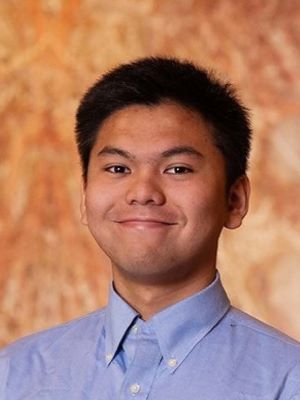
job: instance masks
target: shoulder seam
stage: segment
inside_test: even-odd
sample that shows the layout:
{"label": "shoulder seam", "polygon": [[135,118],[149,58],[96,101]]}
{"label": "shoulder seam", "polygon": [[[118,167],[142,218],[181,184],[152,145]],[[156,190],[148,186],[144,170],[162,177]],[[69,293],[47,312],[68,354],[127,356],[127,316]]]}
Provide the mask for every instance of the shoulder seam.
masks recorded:
{"label": "shoulder seam", "polygon": [[[231,307],[233,311],[239,311],[243,313],[247,317],[253,318],[257,323],[265,325],[266,330],[260,329],[258,327],[252,326],[241,321],[235,321],[230,315],[230,322],[231,326],[241,326],[245,328],[247,328],[258,333],[262,335],[264,335],[284,343],[295,347],[296,348],[300,350],[300,343],[295,339],[276,329],[262,321],[259,320],[233,307]],[[266,331],[268,330],[266,329],[272,330],[274,330],[274,334],[270,331]]]}

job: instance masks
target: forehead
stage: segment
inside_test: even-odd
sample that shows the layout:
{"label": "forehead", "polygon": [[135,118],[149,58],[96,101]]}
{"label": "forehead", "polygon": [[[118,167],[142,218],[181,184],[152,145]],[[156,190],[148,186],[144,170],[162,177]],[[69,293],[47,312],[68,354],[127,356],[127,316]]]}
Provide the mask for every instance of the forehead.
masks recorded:
{"label": "forehead", "polygon": [[176,103],[162,103],[154,106],[140,105],[132,105],[117,111],[112,114],[104,121],[99,130],[95,146],[97,148],[108,145],[119,146],[123,148],[131,148],[128,150],[148,153],[154,150],[163,150],[171,146],[185,145],[188,146],[213,148],[217,150],[213,142],[210,126],[198,113]]}

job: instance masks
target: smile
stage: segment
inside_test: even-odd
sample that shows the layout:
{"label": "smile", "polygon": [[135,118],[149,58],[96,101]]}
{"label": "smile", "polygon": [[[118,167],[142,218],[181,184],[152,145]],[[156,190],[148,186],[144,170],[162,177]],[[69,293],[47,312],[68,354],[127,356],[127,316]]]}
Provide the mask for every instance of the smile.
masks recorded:
{"label": "smile", "polygon": [[129,228],[142,229],[140,230],[149,229],[154,229],[165,228],[169,226],[176,225],[175,223],[172,223],[164,221],[152,219],[127,219],[125,220],[117,221],[122,227]]}

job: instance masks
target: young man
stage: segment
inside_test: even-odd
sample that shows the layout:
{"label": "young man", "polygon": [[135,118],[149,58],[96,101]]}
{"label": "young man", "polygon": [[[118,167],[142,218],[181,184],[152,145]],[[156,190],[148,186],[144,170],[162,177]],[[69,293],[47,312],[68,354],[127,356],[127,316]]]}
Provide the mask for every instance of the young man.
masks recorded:
{"label": "young man", "polygon": [[233,229],[238,228],[247,212],[250,188],[246,173],[251,133],[247,112],[237,100],[230,86],[222,84],[206,72],[189,63],[163,58],[148,58],[124,65],[108,73],[85,94],[77,113],[77,141],[83,169],[82,222],[87,225],[98,244],[111,259],[113,278],[108,306],[87,316],[16,342],[1,353],[0,398],[7,400],[88,400],[140,399],[163,400],[205,399],[210,400],[292,400],[300,399],[300,344],[231,306],[221,283],[216,267],[218,240],[223,227]]}

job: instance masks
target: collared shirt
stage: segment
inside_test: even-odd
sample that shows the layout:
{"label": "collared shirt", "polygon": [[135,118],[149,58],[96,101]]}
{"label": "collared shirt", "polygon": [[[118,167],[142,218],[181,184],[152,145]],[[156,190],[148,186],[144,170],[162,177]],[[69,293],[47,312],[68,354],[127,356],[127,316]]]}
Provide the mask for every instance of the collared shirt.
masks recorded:
{"label": "collared shirt", "polygon": [[231,306],[218,276],[216,280],[202,291],[160,311],[146,322],[111,288],[109,303],[107,307],[81,318],[20,340],[0,352],[0,400],[199,400],[300,400],[300,344],[288,337]]}

